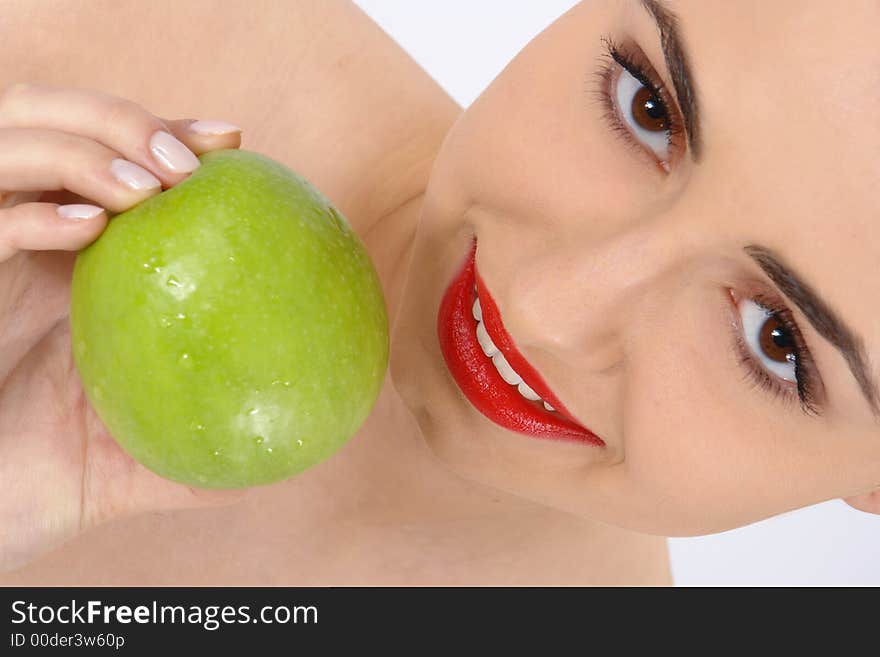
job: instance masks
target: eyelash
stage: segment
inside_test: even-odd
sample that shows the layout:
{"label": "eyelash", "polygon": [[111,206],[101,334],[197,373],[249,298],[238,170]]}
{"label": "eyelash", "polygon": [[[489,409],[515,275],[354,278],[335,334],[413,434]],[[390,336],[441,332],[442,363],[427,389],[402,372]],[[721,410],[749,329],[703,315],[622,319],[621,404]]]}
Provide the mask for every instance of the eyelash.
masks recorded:
{"label": "eyelash", "polygon": [[621,117],[612,93],[613,84],[618,67],[622,67],[650,91],[653,97],[663,106],[667,119],[667,141],[670,151],[670,160],[676,159],[677,153],[683,146],[679,137],[683,133],[682,121],[676,105],[667,89],[643,53],[636,48],[630,48],[615,42],[609,35],[601,38],[606,52],[600,56],[602,60],[597,75],[600,83],[598,88],[597,95],[603,110],[603,117],[613,131],[623,138],[626,143],[642,155],[646,155],[668,172],[669,162],[658,162],[657,158],[637,139]]}
{"label": "eyelash", "polygon": [[[744,339],[744,330],[739,313],[736,295],[731,292],[734,307],[733,342],[740,361],[752,383],[785,401],[797,400],[806,415],[819,415],[816,390],[816,367],[802,334],[791,312],[781,301],[763,294],[753,294],[746,297],[763,308],[779,320],[794,342],[796,385],[781,379],[767,370],[754,355]],[[796,387],[796,392],[791,391]]]}

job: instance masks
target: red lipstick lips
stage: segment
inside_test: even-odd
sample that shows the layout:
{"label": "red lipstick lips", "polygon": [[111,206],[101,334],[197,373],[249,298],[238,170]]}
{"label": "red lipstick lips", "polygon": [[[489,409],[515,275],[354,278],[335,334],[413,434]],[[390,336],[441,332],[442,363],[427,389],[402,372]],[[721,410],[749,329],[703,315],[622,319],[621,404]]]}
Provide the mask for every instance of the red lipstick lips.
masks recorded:
{"label": "red lipstick lips", "polygon": [[[577,441],[604,447],[604,441],[574,420],[537,372],[519,352],[503,325],[496,305],[475,267],[476,239],[474,239],[469,256],[443,296],[438,315],[438,336],[441,350],[448,368],[458,386],[474,407],[493,422],[509,430],[541,438]],[[481,347],[476,334],[477,322],[471,313],[476,297],[479,297],[483,324],[492,341],[510,365],[533,391],[556,410],[547,411],[542,402],[527,399],[518,392],[516,386],[507,383]]]}

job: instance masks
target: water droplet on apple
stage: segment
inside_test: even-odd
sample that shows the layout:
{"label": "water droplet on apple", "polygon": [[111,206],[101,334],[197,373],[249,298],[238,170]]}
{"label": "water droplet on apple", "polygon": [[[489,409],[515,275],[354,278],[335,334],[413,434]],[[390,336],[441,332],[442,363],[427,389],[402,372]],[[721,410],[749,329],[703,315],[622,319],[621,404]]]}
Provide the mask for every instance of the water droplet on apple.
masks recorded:
{"label": "water droplet on apple", "polygon": [[219,457],[220,456],[220,452],[219,450],[215,450],[213,453],[214,458],[215,457]]}
{"label": "water droplet on apple", "polygon": [[273,452],[273,448],[271,447],[266,448],[266,450],[268,453],[272,453]]}
{"label": "water droplet on apple", "polygon": [[256,436],[254,439],[255,444],[260,445],[264,442],[264,438],[261,436]]}
{"label": "water droplet on apple", "polygon": [[180,282],[176,277],[172,275],[173,276],[169,276],[166,282],[166,285],[170,287],[178,287],[176,288],[182,287],[181,283]]}
{"label": "water droplet on apple", "polygon": [[187,317],[187,315],[183,313],[179,313],[175,316],[179,319],[186,319]]}
{"label": "water droplet on apple", "polygon": [[143,263],[143,268],[146,272],[153,273],[157,273],[161,271],[160,267],[155,265],[157,259],[155,256],[151,256],[148,260],[148,262]]}
{"label": "water droplet on apple", "polygon": [[235,263],[236,261],[235,257],[233,256],[229,256],[228,259],[231,262]]}
{"label": "water droplet on apple", "polygon": [[300,447],[304,446],[303,445],[303,441],[302,439],[298,439],[297,441],[297,445]]}
{"label": "water droplet on apple", "polygon": [[169,327],[173,325],[173,322],[171,318],[166,315],[161,315],[159,319],[160,325],[163,327]]}
{"label": "water droplet on apple", "polygon": [[259,411],[260,410],[256,408],[252,408],[248,410],[248,415],[252,416],[257,414]]}
{"label": "water droplet on apple", "polygon": [[291,382],[286,380],[286,381],[283,382],[283,385],[286,387],[290,387],[291,383]]}
{"label": "water droplet on apple", "polygon": [[179,364],[188,368],[192,368],[192,359],[189,353],[182,353],[179,359]]}

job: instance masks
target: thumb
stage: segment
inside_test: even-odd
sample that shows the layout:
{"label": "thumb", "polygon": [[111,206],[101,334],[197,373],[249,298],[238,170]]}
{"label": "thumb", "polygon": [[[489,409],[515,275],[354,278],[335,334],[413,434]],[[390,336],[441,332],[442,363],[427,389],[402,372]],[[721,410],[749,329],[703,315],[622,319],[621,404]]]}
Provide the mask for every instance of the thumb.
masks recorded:
{"label": "thumb", "polygon": [[82,529],[94,527],[114,519],[153,512],[197,509],[232,505],[244,499],[248,494],[248,489],[201,489],[165,479],[126,456],[128,474],[122,478],[116,475],[106,479],[97,473],[87,477],[82,510]]}
{"label": "thumb", "polygon": [[193,509],[230,505],[244,499],[248,493],[248,489],[217,489],[197,488],[165,479],[141,465],[136,463],[129,485],[128,513]]}

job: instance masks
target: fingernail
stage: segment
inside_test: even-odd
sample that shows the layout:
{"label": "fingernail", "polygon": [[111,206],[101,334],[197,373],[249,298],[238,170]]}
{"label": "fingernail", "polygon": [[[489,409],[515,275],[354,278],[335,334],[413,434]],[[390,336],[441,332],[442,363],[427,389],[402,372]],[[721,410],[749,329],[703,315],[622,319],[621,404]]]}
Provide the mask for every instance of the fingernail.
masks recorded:
{"label": "fingernail", "polygon": [[57,207],[57,211],[60,216],[66,219],[83,220],[91,219],[97,216],[105,210],[100,207],[87,204],[71,204]]}
{"label": "fingernail", "polygon": [[161,166],[173,173],[190,173],[201,165],[198,158],[181,142],[169,133],[162,131],[156,131],[150,139],[150,147],[154,156]]}
{"label": "fingernail", "polygon": [[209,136],[222,135],[237,132],[242,132],[241,128],[233,124],[227,122],[216,120],[198,120],[188,126],[190,130],[198,134]]}
{"label": "fingernail", "polygon": [[110,169],[113,176],[122,183],[135,190],[141,190],[161,187],[161,181],[155,177],[152,173],[138,165],[127,160],[117,158],[112,160]]}

